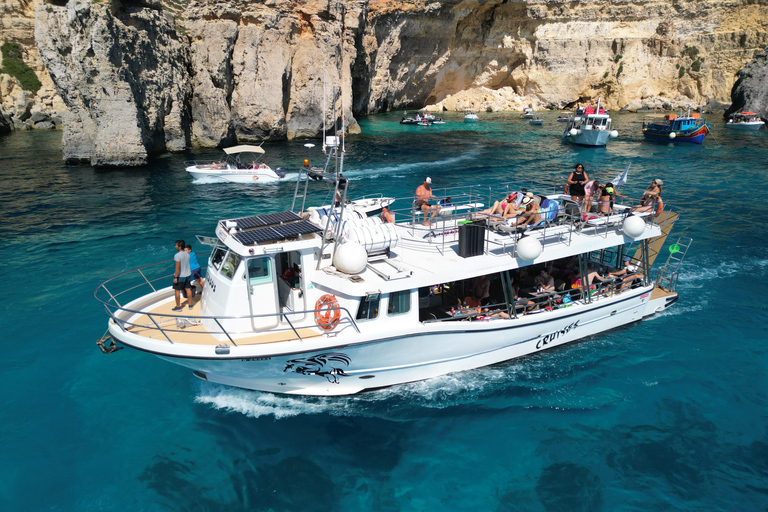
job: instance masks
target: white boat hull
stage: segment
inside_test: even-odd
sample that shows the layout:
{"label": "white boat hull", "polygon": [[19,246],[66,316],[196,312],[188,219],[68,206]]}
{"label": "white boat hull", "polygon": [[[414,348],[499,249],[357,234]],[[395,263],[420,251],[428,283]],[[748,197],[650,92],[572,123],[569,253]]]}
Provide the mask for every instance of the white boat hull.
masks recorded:
{"label": "white boat hull", "polygon": [[745,131],[755,131],[760,129],[766,124],[762,121],[757,121],[755,122],[727,123],[726,128],[734,130]]}
{"label": "white boat hull", "polygon": [[605,130],[586,130],[580,129],[576,135],[568,135],[573,143],[576,144],[586,146],[606,146],[610,136],[610,132]]}
{"label": "white boat hull", "polygon": [[236,183],[272,182],[280,180],[280,176],[270,169],[214,169],[209,166],[190,166],[185,169],[194,179],[209,178],[214,178],[222,181]]}
{"label": "white boat hull", "polygon": [[648,286],[586,304],[579,304],[549,312],[534,313],[514,319],[423,324],[416,333],[406,328],[388,330],[386,338],[381,338],[381,332],[366,332],[363,324],[361,334],[351,337],[339,335],[339,345],[332,344],[334,339],[323,336],[279,344],[232,346],[230,354],[214,355],[213,347],[172,345],[160,340],[151,340],[121,330],[114,322],[110,322],[110,333],[123,344],[153,353],[166,360],[193,370],[196,376],[212,382],[261,391],[308,395],[342,395],[431,378],[437,376],[487,366],[562,345],[640,320],[663,309],[678,297],[674,294],[661,301],[649,302],[652,287]]}

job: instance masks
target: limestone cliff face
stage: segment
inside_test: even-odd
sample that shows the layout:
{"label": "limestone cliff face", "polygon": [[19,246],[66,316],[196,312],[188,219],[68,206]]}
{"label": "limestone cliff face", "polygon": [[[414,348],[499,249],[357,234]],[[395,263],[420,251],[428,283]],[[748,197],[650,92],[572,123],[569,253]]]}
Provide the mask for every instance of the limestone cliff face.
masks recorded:
{"label": "limestone cliff face", "polygon": [[735,112],[747,110],[756,112],[762,119],[768,119],[768,46],[758,55],[739,72],[738,79],[734,85],[732,93],[733,105],[724,113],[726,117]]}
{"label": "limestone cliff face", "polygon": [[[200,0],[190,3],[174,20],[160,9],[160,0],[112,0],[107,6],[85,0],[47,0],[61,5],[44,5],[37,8],[37,45],[57,88],[69,108],[73,129],[67,129],[68,155],[103,163],[140,162],[155,150],[186,145],[209,146],[318,135],[325,115],[327,125],[344,123],[352,133],[358,129],[353,116],[428,105],[449,109],[517,110],[524,106],[563,108],[601,96],[609,108],[701,106],[728,103],[737,72],[768,44],[768,10],[763,0],[583,0],[576,2],[549,0]],[[108,159],[104,148],[124,156]],[[335,102],[337,109],[327,114],[326,108]]]}
{"label": "limestone cliff face", "polygon": [[378,0],[370,2],[362,59],[358,58],[357,111],[369,112],[423,102],[452,109],[470,106],[500,110],[518,109],[523,106],[560,108],[601,96],[610,108],[671,107],[687,104],[702,105],[712,101],[727,101],[736,73],[768,40],[768,9],[764,3],[750,1],[623,1],[587,0],[578,2],[489,0],[485,2],[473,0],[426,3],[412,2],[410,10],[401,3]]}
{"label": "limestone cliff face", "polygon": [[146,163],[149,155],[165,149],[180,150],[186,147],[188,138],[189,56],[187,48],[181,42],[174,26],[163,14],[159,4],[144,2],[114,2],[107,4],[94,4],[86,0],[72,0],[63,7],[42,6],[37,9],[36,38],[39,51],[58,90],[69,108],[64,118],[63,154],[67,160],[87,161],[94,165],[140,165]]}
{"label": "limestone cliff face", "polygon": [[0,43],[15,43],[20,44],[23,62],[32,68],[43,86],[35,93],[25,90],[19,80],[5,73],[0,73],[0,111],[7,115],[6,123],[0,120],[0,124],[22,129],[33,128],[50,128],[61,124],[58,114],[66,109],[56,91],[36,48],[34,34],[35,10],[44,0],[0,0]]}

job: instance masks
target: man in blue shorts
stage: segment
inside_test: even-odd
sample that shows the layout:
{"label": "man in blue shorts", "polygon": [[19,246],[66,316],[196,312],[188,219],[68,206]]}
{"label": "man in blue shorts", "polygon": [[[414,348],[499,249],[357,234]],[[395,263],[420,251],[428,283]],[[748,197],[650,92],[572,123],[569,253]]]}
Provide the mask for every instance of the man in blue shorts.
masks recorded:
{"label": "man in blue shorts", "polygon": [[201,294],[204,284],[201,274],[201,267],[197,259],[196,254],[192,250],[191,245],[187,244],[185,248],[185,253],[189,254],[190,260],[190,268],[192,279],[196,280],[200,287]]}
{"label": "man in blue shorts", "polygon": [[193,307],[191,303],[192,297],[190,282],[191,273],[190,266],[190,257],[185,250],[186,245],[184,240],[176,240],[176,248],[177,252],[174,256],[175,264],[173,287],[175,294],[175,298],[176,306],[172,310],[176,312],[182,310],[180,299],[181,290],[185,290],[189,310]]}

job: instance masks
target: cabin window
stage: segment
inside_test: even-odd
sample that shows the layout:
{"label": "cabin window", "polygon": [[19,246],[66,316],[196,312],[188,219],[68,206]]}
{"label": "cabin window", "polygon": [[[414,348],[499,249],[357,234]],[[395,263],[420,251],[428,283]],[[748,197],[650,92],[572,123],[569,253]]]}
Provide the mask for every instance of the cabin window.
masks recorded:
{"label": "cabin window", "polygon": [[357,320],[375,319],[378,315],[380,299],[380,293],[369,294],[362,298],[360,304],[356,317]]}
{"label": "cabin window", "polygon": [[388,315],[398,315],[407,313],[410,311],[411,297],[411,290],[404,290],[390,293],[389,297],[388,310]]}
{"label": "cabin window", "polygon": [[225,260],[222,266],[221,271],[221,275],[229,279],[232,279],[239,265],[242,258],[237,254],[231,251],[230,251]]}
{"label": "cabin window", "polygon": [[223,261],[227,251],[226,247],[216,247],[213,251],[210,258],[210,264],[218,270],[221,266],[222,261]]}
{"label": "cabin window", "polygon": [[269,257],[263,257],[259,258],[254,258],[247,260],[247,264],[249,283],[251,285],[263,284],[272,282],[271,266]]}

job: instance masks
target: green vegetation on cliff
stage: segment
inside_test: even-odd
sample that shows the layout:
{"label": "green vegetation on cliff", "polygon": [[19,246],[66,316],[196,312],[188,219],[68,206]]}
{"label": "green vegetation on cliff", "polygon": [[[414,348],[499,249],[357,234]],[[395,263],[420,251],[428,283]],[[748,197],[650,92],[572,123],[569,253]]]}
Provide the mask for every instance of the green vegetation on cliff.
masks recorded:
{"label": "green vegetation on cliff", "polygon": [[23,62],[21,55],[21,47],[18,43],[10,42],[5,42],[0,49],[3,55],[2,62],[2,68],[0,68],[0,73],[8,74],[19,80],[23,89],[37,93],[41,86],[41,84],[34,71]]}

